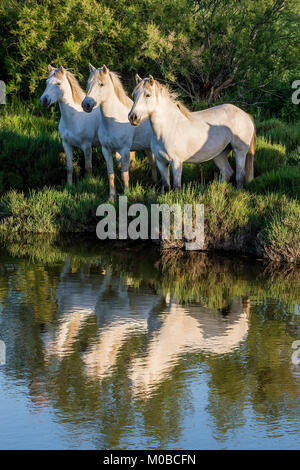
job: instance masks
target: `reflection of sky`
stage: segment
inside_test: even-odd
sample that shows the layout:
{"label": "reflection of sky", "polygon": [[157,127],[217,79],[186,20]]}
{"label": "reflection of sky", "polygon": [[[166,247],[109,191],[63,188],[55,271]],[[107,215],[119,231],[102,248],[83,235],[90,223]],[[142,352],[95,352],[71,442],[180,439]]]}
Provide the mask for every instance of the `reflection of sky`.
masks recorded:
{"label": "reflection of sky", "polygon": [[[209,377],[206,371],[193,371],[193,377],[187,378],[186,385],[193,407],[186,415],[182,424],[182,434],[179,442],[170,440],[168,444],[168,449],[229,449],[289,449],[299,448],[300,442],[300,423],[290,422],[280,422],[280,427],[276,430],[276,424],[267,424],[258,421],[249,403],[245,403],[244,411],[245,423],[239,428],[227,433],[226,439],[217,440],[211,425],[212,419],[207,410],[209,392],[208,383]],[[51,407],[45,407],[38,412],[33,410],[26,386],[13,387],[6,382],[2,372],[0,370],[0,414],[1,418],[0,441],[0,449],[65,449],[69,448],[84,449],[95,448],[94,442],[101,441],[101,436],[91,429],[70,426],[66,423],[58,423],[56,415]],[[149,438],[144,433],[142,420],[139,420],[137,412],[135,429],[130,429],[126,438],[121,440],[119,447],[131,449],[156,448],[160,445],[153,437]]]}
{"label": "reflection of sky", "polygon": [[24,385],[15,386],[11,383],[7,383],[2,371],[0,369],[0,414],[1,418],[0,435],[0,449],[32,449],[39,448],[46,449],[53,448],[63,449],[65,445],[64,441],[58,436],[63,435],[64,431],[63,425],[58,425],[53,419],[54,415],[53,410],[49,407],[44,409],[38,414],[31,411],[32,405],[30,398],[28,396],[28,388]]}
{"label": "reflection of sky", "polygon": [[207,412],[206,409],[208,401],[209,390],[207,386],[208,377],[205,373],[198,377],[199,381],[196,380],[190,383],[191,401],[193,402],[193,413],[189,415],[185,418],[184,432],[182,438],[182,447],[185,449],[196,449],[200,447],[202,449],[292,449],[299,448],[300,442],[300,422],[289,421],[270,424],[266,424],[255,415],[249,402],[245,402],[243,411],[245,423],[236,429],[227,431],[226,435],[221,438],[214,433],[211,426],[212,418]]}

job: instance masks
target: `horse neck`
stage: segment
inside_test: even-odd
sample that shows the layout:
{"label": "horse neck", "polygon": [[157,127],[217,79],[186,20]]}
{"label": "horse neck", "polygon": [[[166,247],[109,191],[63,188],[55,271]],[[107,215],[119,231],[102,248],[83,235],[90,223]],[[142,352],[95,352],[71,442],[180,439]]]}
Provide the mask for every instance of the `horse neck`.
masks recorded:
{"label": "horse neck", "polygon": [[117,118],[122,116],[125,115],[127,116],[131,106],[127,106],[122,103],[121,102],[117,96],[113,88],[113,86],[110,93],[106,98],[101,104],[100,107],[103,116],[106,117],[113,117]]}
{"label": "horse neck", "polygon": [[[69,84],[64,90],[63,96],[59,102],[61,113],[65,119],[67,119],[71,110],[82,112],[81,102],[79,103],[74,101],[71,85]],[[85,96],[83,90],[82,92],[82,101],[84,97]]]}
{"label": "horse neck", "polygon": [[149,115],[150,121],[153,131],[157,138],[160,138],[170,134],[170,126],[175,127],[178,121],[179,122],[187,119],[180,111],[175,103],[165,97],[161,97],[154,111]]}
{"label": "horse neck", "polygon": [[77,103],[75,103],[71,92],[70,93],[66,93],[65,92],[63,98],[59,101],[59,105],[61,114],[65,122],[68,122],[73,116],[75,112],[82,112],[81,104]]}

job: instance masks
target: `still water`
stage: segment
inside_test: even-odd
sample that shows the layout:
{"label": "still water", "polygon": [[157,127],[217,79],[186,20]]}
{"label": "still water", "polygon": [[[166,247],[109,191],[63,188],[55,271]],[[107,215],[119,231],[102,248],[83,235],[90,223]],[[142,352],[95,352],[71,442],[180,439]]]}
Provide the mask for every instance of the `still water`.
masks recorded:
{"label": "still water", "polygon": [[299,271],[289,268],[273,268],[252,260],[198,254],[188,255],[160,254],[143,246],[126,249],[114,246],[102,246],[94,240],[67,244],[33,240],[24,245],[20,242],[4,246],[0,252],[0,339],[6,344],[6,363],[0,366],[0,449],[294,449],[300,447],[300,367],[292,359],[292,343],[300,338],[300,294]]}

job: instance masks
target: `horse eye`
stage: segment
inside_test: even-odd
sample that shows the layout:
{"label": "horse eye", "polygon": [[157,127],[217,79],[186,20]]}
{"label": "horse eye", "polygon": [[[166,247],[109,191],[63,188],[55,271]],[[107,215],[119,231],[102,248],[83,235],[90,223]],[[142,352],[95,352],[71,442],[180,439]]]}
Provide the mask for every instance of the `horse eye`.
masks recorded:
{"label": "horse eye", "polygon": [[151,97],[151,94],[147,94],[145,95],[146,97],[147,98]]}

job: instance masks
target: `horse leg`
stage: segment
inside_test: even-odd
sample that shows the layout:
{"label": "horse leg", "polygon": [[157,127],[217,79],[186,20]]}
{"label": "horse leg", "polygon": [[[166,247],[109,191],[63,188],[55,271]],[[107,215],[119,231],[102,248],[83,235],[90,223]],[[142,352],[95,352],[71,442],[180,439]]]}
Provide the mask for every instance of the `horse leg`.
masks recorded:
{"label": "horse leg", "polygon": [[110,190],[109,191],[109,195],[110,199],[114,201],[116,198],[115,182],[115,178],[113,166],[113,160],[112,153],[110,149],[106,147],[102,147],[102,152],[107,164],[107,170],[109,181],[109,186]]}
{"label": "horse leg", "polygon": [[246,157],[248,150],[249,146],[246,145],[246,144],[242,144],[237,147],[233,147],[236,163],[236,177],[237,189],[241,189],[243,185],[245,173],[245,169]]}
{"label": "horse leg", "polygon": [[173,185],[174,189],[181,190],[181,186],[182,168],[183,167],[182,163],[177,161],[173,160],[171,164],[173,173]]}
{"label": "horse leg", "polygon": [[92,148],[90,144],[88,144],[83,147],[83,148],[85,159],[85,175],[87,176],[91,176],[92,174]]}
{"label": "horse leg", "polygon": [[227,181],[225,182],[229,182],[229,181],[234,172],[229,163],[227,156],[230,150],[225,150],[220,154],[214,158],[214,162],[221,172],[221,178],[222,182]]}
{"label": "horse leg", "polygon": [[[130,154],[130,168],[134,170],[136,157],[135,151],[131,151]],[[121,162],[121,158],[122,158],[119,152],[116,152],[116,158],[118,162],[118,167],[121,171],[122,166]]]}
{"label": "horse leg", "polygon": [[156,160],[154,155],[151,150],[152,149],[146,149],[145,152],[148,158],[149,162],[151,166],[152,175],[152,179],[154,183],[157,183],[157,175]]}
{"label": "horse leg", "polygon": [[157,159],[156,162],[162,178],[163,184],[163,188],[166,190],[164,191],[169,191],[170,189],[170,182],[169,167],[167,163],[165,161]]}
{"label": "horse leg", "polygon": [[122,171],[122,177],[124,185],[124,189],[126,190],[129,189],[129,175],[130,157],[130,153],[131,153],[129,149],[122,149],[121,153],[120,151],[122,158],[121,157]]}
{"label": "horse leg", "polygon": [[116,152],[115,154],[118,164],[118,168],[121,169],[121,156],[119,152]]}
{"label": "horse leg", "polygon": [[130,154],[130,168],[132,169],[136,168],[135,167],[136,154],[135,151],[131,151]]}
{"label": "horse leg", "polygon": [[67,174],[67,183],[70,185],[72,185],[73,164],[73,150],[72,146],[67,143],[67,142],[63,140],[63,147],[66,154],[66,158]]}

